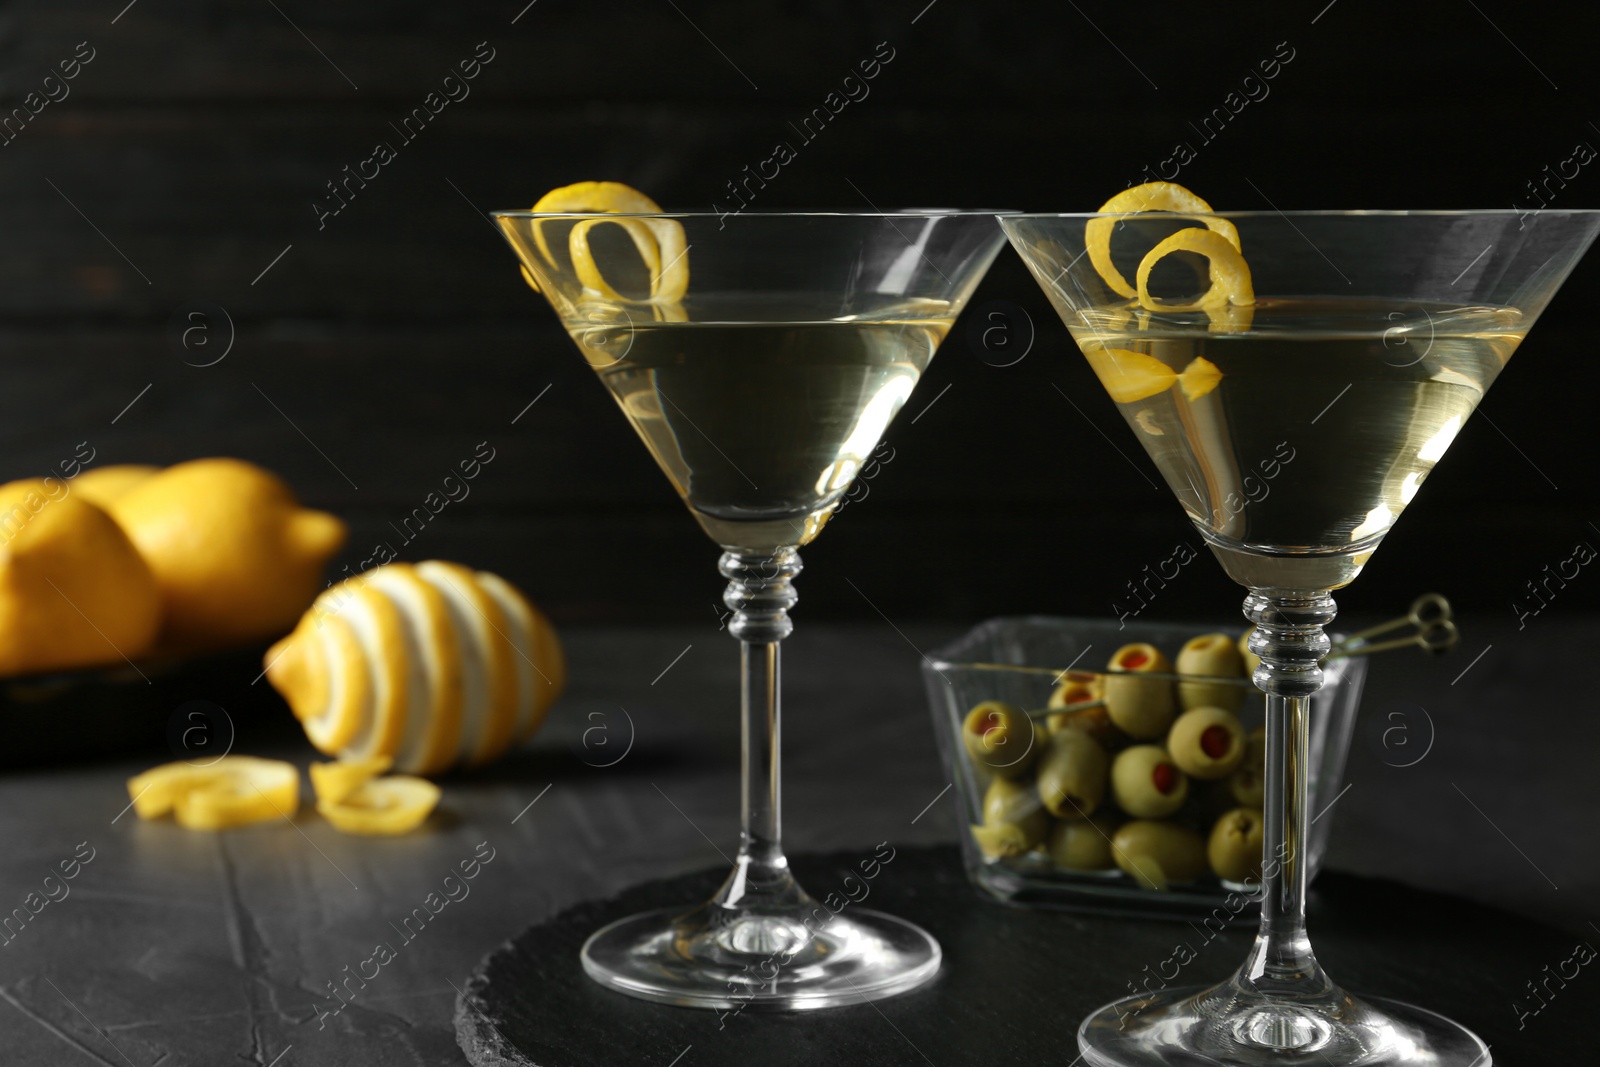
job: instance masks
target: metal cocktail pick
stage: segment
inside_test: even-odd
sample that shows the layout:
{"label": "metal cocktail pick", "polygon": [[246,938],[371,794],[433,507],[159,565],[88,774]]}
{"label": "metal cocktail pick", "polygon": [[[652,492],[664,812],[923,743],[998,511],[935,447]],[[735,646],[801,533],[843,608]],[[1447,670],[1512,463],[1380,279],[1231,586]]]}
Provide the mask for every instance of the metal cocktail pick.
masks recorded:
{"label": "metal cocktail pick", "polygon": [[[1459,641],[1459,630],[1453,621],[1453,611],[1447,598],[1438,593],[1427,593],[1415,599],[1406,614],[1348,636],[1334,646],[1322,662],[1416,646],[1436,655],[1450,650]],[[1042,719],[1052,715],[1104,706],[1104,700],[1093,700],[1027,712],[1031,718]],[[1254,689],[1254,682],[1249,678],[1206,677],[1202,679],[1208,684],[1233,684]],[[1412,632],[1404,636],[1378,641],[1372,639],[1409,626]]]}
{"label": "metal cocktail pick", "polygon": [[[1333,647],[1323,661],[1414,646],[1437,654],[1453,648],[1459,639],[1459,631],[1452,619],[1452,608],[1445,596],[1435,593],[1429,593],[1418,597],[1405,615],[1351,635]],[[1414,630],[1406,636],[1376,642],[1370,639],[1409,626]]]}

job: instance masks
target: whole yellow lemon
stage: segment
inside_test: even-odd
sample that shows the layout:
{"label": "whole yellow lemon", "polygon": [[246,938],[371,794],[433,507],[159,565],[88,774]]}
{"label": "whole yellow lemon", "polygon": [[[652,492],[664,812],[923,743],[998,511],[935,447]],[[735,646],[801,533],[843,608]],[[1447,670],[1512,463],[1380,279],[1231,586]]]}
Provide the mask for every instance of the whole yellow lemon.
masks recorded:
{"label": "whole yellow lemon", "polygon": [[71,492],[69,484],[54,478],[15,481],[0,487],[0,676],[132,661],[149,650],[160,627],[161,600],[154,576],[123,530],[104,510]]}
{"label": "whole yellow lemon", "polygon": [[285,481],[258,466],[231,458],[209,458],[180,463],[144,480],[114,500],[108,509],[149,565],[162,594],[164,621],[160,643],[167,648],[188,649],[239,644],[288,632],[322,586],[323,566],[345,541],[346,525],[332,514],[301,508]]}
{"label": "whole yellow lemon", "polygon": [[127,464],[101,467],[85,470],[70,482],[72,492],[103,508],[119,497],[160,471],[160,467],[144,465]]}

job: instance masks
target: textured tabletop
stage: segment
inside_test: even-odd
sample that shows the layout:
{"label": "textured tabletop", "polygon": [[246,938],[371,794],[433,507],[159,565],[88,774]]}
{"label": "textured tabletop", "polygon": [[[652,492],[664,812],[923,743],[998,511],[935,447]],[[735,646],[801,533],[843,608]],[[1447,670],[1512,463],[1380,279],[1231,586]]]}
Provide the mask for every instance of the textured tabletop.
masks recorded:
{"label": "textured tabletop", "polygon": [[[125,777],[166,757],[161,744],[120,762],[9,772],[0,777],[0,906],[31,913],[0,946],[0,1033],[4,1063],[205,1064],[463,1064],[451,1024],[456,991],[485,954],[535,921],[638,883],[703,869],[736,850],[735,646],[709,624],[672,630],[568,629],[572,687],[531,750],[472,776],[446,780],[443,807],[422,832],[395,840],[342,837],[307,808],[294,821],[210,835],[126,813]],[[1467,620],[1462,649],[1440,660],[1389,656],[1376,664],[1350,763],[1350,788],[1336,803],[1331,866],[1470,896],[1600,942],[1591,908],[1600,879],[1589,826],[1600,801],[1592,754],[1600,748],[1590,697],[1561,698],[1541,666],[1583,657],[1600,636],[1596,622],[1546,619],[1541,634]],[[792,852],[949,842],[955,828],[917,674],[918,654],[959,632],[955,626],[808,625],[803,618],[786,648],[786,834]],[[237,750],[307,762],[312,754],[281,716],[241,723]],[[1538,974],[1486,969],[1450,979],[1513,1019],[1513,1001]],[[370,959],[380,941],[396,951],[337,1015],[327,987]],[[1591,999],[1578,980],[1525,1028],[1576,1026],[1574,1007]],[[403,922],[433,894],[445,901],[425,922]],[[447,880],[463,861],[478,861],[473,878]]]}

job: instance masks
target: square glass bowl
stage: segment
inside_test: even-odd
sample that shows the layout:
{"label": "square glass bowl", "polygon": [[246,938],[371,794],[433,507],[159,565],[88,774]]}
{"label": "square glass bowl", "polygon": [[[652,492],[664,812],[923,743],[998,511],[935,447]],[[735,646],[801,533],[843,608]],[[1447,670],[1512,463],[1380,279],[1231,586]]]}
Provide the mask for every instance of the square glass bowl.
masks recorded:
{"label": "square glass bowl", "polygon": [[[1191,880],[1162,879],[1166,887],[1130,876],[1115,866],[1102,870],[1067,869],[1053,860],[1046,841],[1025,851],[1017,840],[981,843],[985,795],[996,775],[988,768],[1008,765],[1035,743],[1049,748],[1048,704],[1053,693],[1068,679],[1092,689],[1103,685],[1106,667],[1119,649],[1134,642],[1154,645],[1174,664],[1184,643],[1204,633],[1224,633],[1237,640],[1243,629],[1100,619],[1028,616],[990,619],[924,659],[922,669],[942,759],[954,785],[962,855],[970,880],[987,894],[1005,903],[1184,918],[1251,919],[1259,907],[1257,884],[1223,880],[1210,870]],[[1326,686],[1312,698],[1310,714],[1309,811],[1322,814],[1339,793],[1367,666],[1363,657],[1330,659],[1325,665]],[[1000,701],[1029,714],[1024,728],[1008,739],[1017,755],[985,757],[983,766],[970,755],[962,735],[964,719],[984,701]],[[1240,804],[1228,779],[1185,778],[1188,798],[1176,813],[1155,821],[1172,824],[1208,842],[1220,814]],[[1263,695],[1240,679],[1244,700],[1236,715],[1244,734],[1263,726]],[[1185,710],[1176,686],[1185,681],[1217,685],[1217,679],[1192,675],[1138,674],[1140,687],[1170,687],[1177,715]],[[1316,877],[1333,818],[1329,812],[1310,825],[1308,875]],[[1118,809],[1109,783],[1093,814],[1104,831],[1132,819]],[[1113,730],[1107,750],[1126,748],[1130,741]],[[1012,782],[1029,783],[1033,777],[1006,772]],[[1165,736],[1133,744],[1165,744]],[[1062,821],[1050,818],[1050,832]]]}

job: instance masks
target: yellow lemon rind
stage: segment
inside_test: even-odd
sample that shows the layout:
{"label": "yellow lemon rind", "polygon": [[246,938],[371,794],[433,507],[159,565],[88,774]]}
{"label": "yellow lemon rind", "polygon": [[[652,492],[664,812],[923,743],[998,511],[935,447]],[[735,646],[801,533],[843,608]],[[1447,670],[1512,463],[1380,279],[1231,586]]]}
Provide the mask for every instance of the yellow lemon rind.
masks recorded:
{"label": "yellow lemon rind", "polygon": [[[1103,215],[1123,215],[1153,212],[1166,212],[1193,217],[1211,230],[1223,236],[1238,250],[1240,245],[1237,229],[1231,221],[1211,215],[1212,209],[1208,203],[1181,185],[1169,182],[1153,182],[1129,188],[1107,200],[1097,211]],[[1113,291],[1130,299],[1138,294],[1116,267],[1111,258],[1110,239],[1120,218],[1095,218],[1086,223],[1085,244],[1090,260],[1096,271]]]}
{"label": "yellow lemon rind", "polygon": [[435,808],[440,797],[440,788],[425,779],[403,775],[392,775],[367,781],[340,802],[318,800],[317,810],[337,830],[344,833],[372,836],[398,835],[411,831],[423,823]]}
{"label": "yellow lemon rind", "polygon": [[340,803],[364,783],[388,771],[394,762],[391,757],[385,755],[359,760],[341,760],[330,762],[314,762],[308,767],[314,794],[319,802]]}
{"label": "yellow lemon rind", "polygon": [[[1211,230],[1192,227],[1173,233],[1153,247],[1140,262],[1137,273],[1137,297],[1141,306],[1152,311],[1190,311],[1221,307],[1225,305],[1248,306],[1254,303],[1253,284],[1249,268],[1239,250],[1223,236]],[[1148,285],[1150,275],[1156,263],[1166,256],[1179,251],[1186,251],[1203,255],[1209,260],[1210,286],[1204,294],[1192,301],[1169,302],[1158,300],[1150,295]]]}
{"label": "yellow lemon rind", "polygon": [[1083,346],[1084,355],[1113,401],[1120,404],[1131,403],[1157,395],[1169,389],[1178,378],[1177,373],[1158,359],[1147,354],[1123,349],[1113,349],[1097,343]]}

